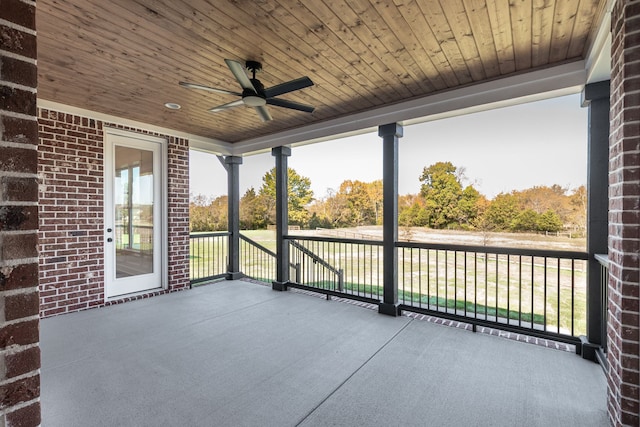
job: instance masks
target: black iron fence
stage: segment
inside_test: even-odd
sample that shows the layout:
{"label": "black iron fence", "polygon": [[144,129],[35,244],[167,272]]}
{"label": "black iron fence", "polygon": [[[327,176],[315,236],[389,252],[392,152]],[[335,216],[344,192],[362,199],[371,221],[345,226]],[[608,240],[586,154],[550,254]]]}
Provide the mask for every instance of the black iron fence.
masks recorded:
{"label": "black iron fence", "polygon": [[212,233],[202,233],[190,234],[190,279],[193,284],[218,278],[225,277],[227,272],[228,254],[228,232],[216,232]]}
{"label": "black iron fence", "polygon": [[245,275],[253,279],[267,283],[271,283],[276,277],[276,262],[277,258],[276,254],[272,251],[242,234],[240,234],[240,271]]}
{"label": "black iron fence", "polygon": [[[474,325],[483,325],[573,342],[586,333],[586,296],[587,254],[583,252],[418,243],[397,241],[398,257],[398,302],[401,309],[457,319]],[[373,302],[381,302],[384,288],[383,277],[383,242],[370,240],[289,235],[284,238],[289,243],[290,280],[293,287],[307,288],[322,293]],[[224,276],[226,272],[229,232],[191,235],[191,278],[196,282]],[[268,283],[276,278],[276,253],[247,237],[240,234],[240,271],[249,277]],[[606,292],[607,264],[603,264],[603,279],[602,292]],[[606,334],[606,306],[603,306],[603,330]],[[602,301],[607,301],[605,293]]]}
{"label": "black iron fence", "polygon": [[609,262],[607,254],[596,254],[595,258],[600,265],[600,277],[601,307],[601,327],[600,331],[601,335],[601,345],[603,353],[607,353],[607,343],[608,311],[608,291],[609,269]]}
{"label": "black iron fence", "polygon": [[357,239],[314,237],[306,236],[284,236],[289,243],[290,261],[296,268],[297,276],[291,275],[290,279],[298,285],[329,294],[336,295],[344,295],[350,298],[376,302],[382,298],[383,284],[382,242]]}
{"label": "black iron fence", "polygon": [[402,309],[430,313],[445,317],[457,318],[475,325],[480,324],[568,341],[578,341],[577,337],[586,333],[586,294],[587,254],[582,252],[558,251],[413,243],[398,242],[397,246],[399,253],[399,301]]}

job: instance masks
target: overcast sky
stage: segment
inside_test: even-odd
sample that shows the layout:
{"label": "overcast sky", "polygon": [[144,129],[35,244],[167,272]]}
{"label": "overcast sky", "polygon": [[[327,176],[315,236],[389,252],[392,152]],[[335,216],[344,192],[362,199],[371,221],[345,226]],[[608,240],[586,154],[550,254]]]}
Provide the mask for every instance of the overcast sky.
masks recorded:
{"label": "overcast sky", "polygon": [[[404,127],[404,137],[400,139],[399,194],[419,193],[420,186],[419,177],[424,167],[440,161],[449,161],[458,167],[464,167],[467,181],[483,194],[490,198],[501,192],[520,190],[534,186],[558,184],[571,189],[586,184],[587,150],[587,110],[580,107],[580,95],[569,96]],[[336,190],[345,179],[367,181],[382,179],[382,141],[375,133],[293,148],[288,165],[302,175],[310,178],[315,198],[323,198],[329,188]],[[213,197],[226,194],[226,173],[214,156],[191,150],[190,163],[190,192],[195,195],[202,194]],[[258,190],[263,175],[276,164],[270,152],[246,157],[240,167],[241,195],[251,186]]]}

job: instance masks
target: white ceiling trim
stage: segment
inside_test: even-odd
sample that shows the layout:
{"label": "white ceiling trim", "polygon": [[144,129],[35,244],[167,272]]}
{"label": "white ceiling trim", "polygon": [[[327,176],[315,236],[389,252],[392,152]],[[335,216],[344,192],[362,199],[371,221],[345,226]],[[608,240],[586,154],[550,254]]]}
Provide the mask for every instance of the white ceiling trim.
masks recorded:
{"label": "white ceiling trim", "polygon": [[66,113],[129,127],[133,129],[143,130],[153,132],[164,135],[188,139],[190,148],[217,154],[230,154],[232,145],[230,143],[200,136],[159,126],[98,112],[38,98],[37,103],[37,107]]}
{"label": "white ceiling trim", "polygon": [[611,69],[611,14],[615,1],[609,0],[602,15],[602,19],[599,24],[597,32],[587,53],[585,61],[585,68],[587,71],[587,83],[593,83],[610,79]]}
{"label": "white ceiling trim", "polygon": [[335,119],[274,134],[247,140],[233,144],[231,155],[243,155],[264,151],[277,146],[306,144],[370,131],[381,125],[398,122],[406,125],[460,115],[576,93],[581,91],[586,81],[585,61],[576,61],[571,63],[485,82],[435,94]]}

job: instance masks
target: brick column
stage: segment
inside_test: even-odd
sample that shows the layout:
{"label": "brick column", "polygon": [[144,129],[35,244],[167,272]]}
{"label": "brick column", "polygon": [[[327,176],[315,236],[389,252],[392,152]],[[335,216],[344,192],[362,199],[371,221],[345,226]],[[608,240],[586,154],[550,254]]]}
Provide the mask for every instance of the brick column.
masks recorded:
{"label": "brick column", "polygon": [[167,214],[168,238],[168,291],[187,289],[190,285],[190,271],[189,254],[190,246],[189,223],[189,141],[183,138],[170,137],[167,153],[168,172],[167,183],[168,210]]}
{"label": "brick column", "polygon": [[609,173],[609,248],[610,274],[609,278],[608,355],[608,413],[614,426],[640,426],[639,407],[639,347],[640,215],[640,12],[640,0],[617,0],[612,12],[612,56]]}
{"label": "brick column", "polygon": [[40,376],[38,270],[38,213],[37,149],[38,139],[38,127],[36,115],[36,90],[37,84],[35,14],[35,2],[16,0],[1,0],[0,6],[0,94],[0,426],[36,426],[40,424]]}

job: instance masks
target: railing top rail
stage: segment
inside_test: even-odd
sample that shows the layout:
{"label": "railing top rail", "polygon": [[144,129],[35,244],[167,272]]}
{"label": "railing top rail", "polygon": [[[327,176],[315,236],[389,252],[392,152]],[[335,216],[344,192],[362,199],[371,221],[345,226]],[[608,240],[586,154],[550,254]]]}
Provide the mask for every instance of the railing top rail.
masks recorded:
{"label": "railing top rail", "polygon": [[594,254],[595,259],[603,266],[606,268],[609,268],[609,261],[608,254]]}
{"label": "railing top rail", "polygon": [[512,255],[533,256],[555,258],[565,258],[583,260],[588,260],[588,255],[586,252],[553,250],[525,248],[511,248],[488,246],[478,246],[432,243],[404,242],[396,242],[395,246],[401,248],[406,248],[429,249],[469,252]]}
{"label": "railing top rail", "polygon": [[277,257],[276,253],[270,250],[246,236],[241,233],[240,232],[239,237],[240,239],[245,241],[247,242],[273,257]]}
{"label": "railing top rail", "polygon": [[284,238],[286,240],[302,240],[324,242],[342,243],[353,244],[367,244],[375,246],[382,246],[384,242],[380,241],[360,239],[338,238],[330,237],[308,236],[285,235]]}
{"label": "railing top rail", "polygon": [[220,231],[222,232],[199,233],[201,232],[194,233],[190,233],[189,236],[191,238],[210,237],[214,237],[229,236],[231,233],[227,231]]}

